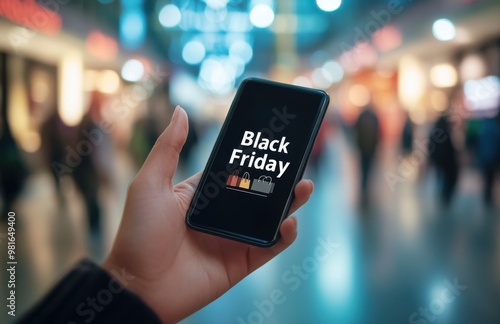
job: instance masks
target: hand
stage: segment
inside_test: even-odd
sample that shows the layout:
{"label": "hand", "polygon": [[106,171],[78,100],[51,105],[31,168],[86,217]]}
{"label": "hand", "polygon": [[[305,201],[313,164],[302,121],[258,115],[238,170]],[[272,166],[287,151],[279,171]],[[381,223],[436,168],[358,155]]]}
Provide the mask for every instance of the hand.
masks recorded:
{"label": "hand", "polygon": [[[122,221],[111,252],[103,266],[109,272],[114,269],[124,269],[135,278],[127,282],[126,288],[140,296],[160,318],[164,322],[177,322],[214,300],[228,290],[242,279],[284,250],[295,240],[297,233],[297,220],[293,217],[288,217],[280,227],[281,238],[277,244],[270,248],[261,248],[194,231],[185,225],[185,215],[200,178],[200,173],[174,186],[172,181],[178,161],[179,154],[186,139],[188,131],[187,113],[181,108],[177,107],[168,128],[161,134],[137,176],[130,185]],[[313,189],[313,183],[309,180],[301,180],[295,188],[295,199],[291,208],[292,213],[307,201]]]}

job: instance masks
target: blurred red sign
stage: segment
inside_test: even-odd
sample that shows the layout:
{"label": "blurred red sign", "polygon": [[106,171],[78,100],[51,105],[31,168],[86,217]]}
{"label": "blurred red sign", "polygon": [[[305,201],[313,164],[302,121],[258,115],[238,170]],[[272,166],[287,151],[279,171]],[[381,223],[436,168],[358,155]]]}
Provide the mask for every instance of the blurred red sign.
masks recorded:
{"label": "blurred red sign", "polygon": [[104,34],[95,30],[90,32],[86,40],[86,47],[88,52],[94,56],[102,60],[106,61],[110,61],[116,58],[118,50],[118,45],[116,41],[111,37]]}
{"label": "blurred red sign", "polygon": [[0,15],[18,24],[22,25],[31,29],[40,31],[50,35],[56,34],[61,30],[62,22],[61,16],[56,12],[59,10],[60,6],[68,2],[67,0],[42,0],[42,2],[45,6],[40,5],[34,0],[0,0]]}

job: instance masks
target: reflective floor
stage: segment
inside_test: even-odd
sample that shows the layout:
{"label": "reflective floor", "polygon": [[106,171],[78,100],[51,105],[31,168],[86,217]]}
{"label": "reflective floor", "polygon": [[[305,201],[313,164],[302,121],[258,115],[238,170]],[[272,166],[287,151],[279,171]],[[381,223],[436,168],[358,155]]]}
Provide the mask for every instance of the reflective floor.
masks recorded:
{"label": "reflective floor", "polygon": [[[308,204],[298,212],[299,236],[293,246],[244,280],[216,301],[186,319],[182,323],[458,323],[500,323],[500,208],[485,208],[480,195],[482,183],[479,173],[473,169],[462,170],[457,195],[450,206],[444,207],[438,203],[435,175],[431,169],[423,173],[409,172],[393,187],[386,175],[397,170],[397,152],[389,148],[381,149],[378,167],[374,170],[369,209],[359,209],[357,202],[358,169],[355,154],[341,135],[337,133],[328,146],[317,170],[308,169],[306,176],[315,180],[315,192]],[[118,225],[127,185],[133,175],[133,169],[124,157],[116,160],[121,177],[114,190],[102,191],[101,196],[106,216],[103,220],[105,237],[102,243],[87,235],[82,202],[71,183],[66,183],[64,193],[67,199],[64,210],[58,208],[50,177],[42,172],[33,176],[18,207],[18,314],[25,312],[78,260],[87,254],[100,261],[109,248]],[[199,165],[191,165],[188,170],[200,168],[206,158],[207,149],[199,149]],[[210,142],[200,147],[211,148]],[[213,138],[208,136],[204,140],[211,142]],[[1,297],[6,298],[2,288]],[[5,257],[3,248],[0,257]],[[1,322],[11,320],[4,317]]]}

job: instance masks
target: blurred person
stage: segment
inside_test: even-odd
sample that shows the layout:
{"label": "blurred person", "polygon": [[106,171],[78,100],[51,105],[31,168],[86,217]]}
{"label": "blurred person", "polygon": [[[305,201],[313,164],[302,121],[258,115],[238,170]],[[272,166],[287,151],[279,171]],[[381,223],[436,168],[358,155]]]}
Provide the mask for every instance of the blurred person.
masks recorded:
{"label": "blurred person", "polygon": [[465,125],[465,145],[468,150],[477,154],[477,149],[479,133],[481,126],[481,121],[476,119],[468,119]]}
{"label": "blurred person", "polygon": [[328,140],[333,128],[332,123],[327,116],[323,121],[321,125],[316,139],[312,149],[311,154],[308,165],[311,170],[316,174],[318,173],[319,167],[325,151]]}
{"label": "blurred person", "polygon": [[367,207],[368,201],[369,180],[379,141],[380,133],[380,129],[379,120],[371,105],[369,105],[364,107],[355,124],[355,128],[356,144],[359,151],[359,158],[361,175],[360,192],[361,197],[360,202],[363,207]]}
{"label": "blurred person", "polygon": [[459,169],[458,160],[458,154],[452,139],[452,125],[448,117],[448,114],[444,113],[438,119],[431,129],[429,140],[429,161],[435,166],[440,188],[440,198],[442,203],[446,206],[450,203],[455,190],[458,178]]}
{"label": "blurred person", "polygon": [[478,159],[482,170],[483,180],[483,198],[486,205],[491,205],[493,202],[493,192],[496,176],[500,170],[500,106],[495,117],[482,120],[480,124],[480,128],[478,133],[477,152]]}
{"label": "blurred person", "polygon": [[50,173],[53,179],[57,198],[60,206],[64,206],[65,204],[64,196],[61,189],[61,175],[58,171],[58,166],[66,164],[65,157],[66,153],[64,148],[71,143],[71,137],[73,136],[73,132],[70,127],[65,125],[61,119],[55,106],[52,112],[42,126],[40,131],[41,139],[41,150],[45,160],[46,164],[52,168]]}
{"label": "blurred person", "polygon": [[[66,323],[70,322],[117,323],[173,323],[181,320],[216,299],[244,278],[290,246],[297,236],[297,220],[293,216],[285,219],[280,227],[281,239],[271,248],[261,248],[195,231],[185,225],[185,215],[200,178],[201,172],[174,186],[172,181],[179,159],[179,154],[186,140],[188,132],[187,113],[180,107],[174,111],[171,123],[158,139],[141,169],[130,185],[122,220],[112,250],[103,264],[99,266],[88,260],[82,261],[56,285],[45,298],[21,319],[20,323]],[[310,180],[302,180],[295,186],[295,197],[290,212],[295,211],[307,201],[314,187]]]}
{"label": "blurred person", "polygon": [[0,53],[0,144],[0,199],[1,213],[0,220],[8,220],[8,212],[14,211],[12,209],[24,186],[24,182],[28,176],[28,169],[23,160],[19,148],[12,135],[11,129],[8,121],[7,110],[7,95],[8,91],[7,84],[7,55],[4,53]]}
{"label": "blurred person", "polygon": [[2,209],[2,214],[0,218],[7,221],[8,213],[13,211],[13,206],[20,194],[24,186],[25,181],[28,175],[28,169],[23,160],[18,147],[6,123],[6,119],[4,119],[4,125],[0,129],[1,132],[0,137],[0,189]]}
{"label": "blurred person", "polygon": [[156,126],[155,117],[151,114],[145,114],[134,123],[132,130],[132,134],[128,145],[130,153],[135,164],[138,169],[144,162],[149,152],[153,146],[159,134]]}
{"label": "blurred person", "polygon": [[413,150],[414,130],[414,126],[410,118],[408,113],[406,113],[405,120],[401,136],[401,148],[402,154],[406,156],[411,154]]}
{"label": "blurred person", "polygon": [[[96,91],[92,93],[90,105],[88,112],[83,116],[82,120],[77,129],[77,134],[73,148],[77,150],[81,147],[82,152],[78,151],[79,155],[80,161],[74,168],[72,174],[76,186],[82,195],[86,208],[89,226],[91,233],[95,234],[100,232],[101,210],[98,193],[101,186],[105,186],[111,184],[112,174],[112,149],[108,135],[98,124],[102,119],[102,112],[103,96]],[[88,147],[83,149],[84,142]],[[89,149],[88,153],[83,151]]]}
{"label": "blurred person", "polygon": [[157,86],[151,96],[146,102],[146,109],[141,111],[141,115],[136,120],[133,125],[132,132],[128,145],[128,149],[137,169],[141,167],[159,135],[163,132],[167,125],[172,113],[172,108],[170,107],[168,93],[169,86],[167,82]]}

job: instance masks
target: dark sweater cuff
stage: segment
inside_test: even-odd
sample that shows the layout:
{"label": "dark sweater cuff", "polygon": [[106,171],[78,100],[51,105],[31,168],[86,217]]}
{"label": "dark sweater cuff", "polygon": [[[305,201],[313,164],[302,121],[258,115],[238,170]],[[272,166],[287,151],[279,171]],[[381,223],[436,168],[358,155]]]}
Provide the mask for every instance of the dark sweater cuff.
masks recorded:
{"label": "dark sweater cuff", "polygon": [[160,323],[159,318],[139,297],[126,289],[127,282],[133,280],[133,276],[127,273],[125,269],[115,269],[114,277],[120,276],[125,288],[105,271],[90,260],[82,260],[75,268],[71,270],[43,300],[21,319],[19,323],[62,323],[66,324],[83,323]]}

